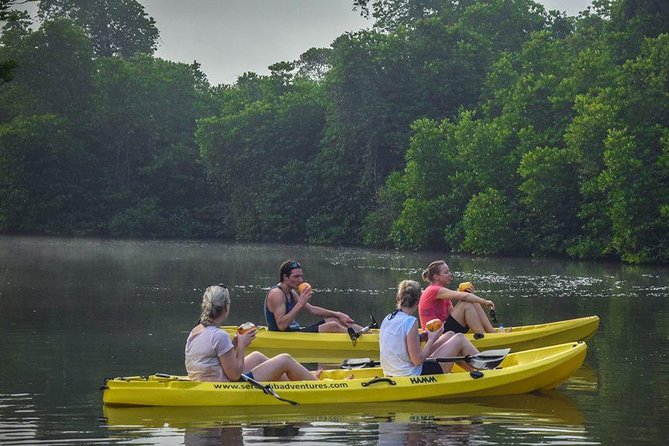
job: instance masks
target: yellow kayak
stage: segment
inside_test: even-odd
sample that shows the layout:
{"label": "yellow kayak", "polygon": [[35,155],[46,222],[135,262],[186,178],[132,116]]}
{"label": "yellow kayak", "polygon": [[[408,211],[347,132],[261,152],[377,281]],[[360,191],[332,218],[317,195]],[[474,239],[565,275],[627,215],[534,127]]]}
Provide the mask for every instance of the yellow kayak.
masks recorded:
{"label": "yellow kayak", "polygon": [[[378,329],[373,329],[361,336],[354,342],[347,333],[313,333],[269,331],[261,325],[255,339],[249,347],[248,351],[260,351],[271,357],[284,352],[291,354],[302,362],[334,362],[353,357],[367,357],[378,358]],[[467,337],[480,350],[485,350],[506,347],[510,348],[515,352],[569,342],[585,340],[593,335],[599,327],[599,316],[589,316],[580,318],[533,325],[510,327],[508,332],[478,334],[468,333]],[[236,330],[236,326],[222,326],[231,336]]]}
{"label": "yellow kayak", "polygon": [[494,370],[467,372],[455,365],[451,373],[438,375],[401,377],[384,377],[381,368],[345,369],[324,370],[318,381],[287,381],[264,383],[274,394],[266,393],[261,389],[245,382],[194,382],[183,376],[159,375],[114,378],[107,380],[103,388],[103,404],[110,406],[258,406],[295,404],[304,405],[340,404],[419,400],[429,400],[510,395],[552,389],[565,381],[581,367],[587,351],[585,343],[575,342],[509,354]]}

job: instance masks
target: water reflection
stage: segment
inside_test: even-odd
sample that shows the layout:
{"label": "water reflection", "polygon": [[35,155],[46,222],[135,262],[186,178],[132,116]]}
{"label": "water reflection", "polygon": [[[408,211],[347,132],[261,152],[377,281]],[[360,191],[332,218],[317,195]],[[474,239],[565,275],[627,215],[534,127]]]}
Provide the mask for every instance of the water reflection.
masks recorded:
{"label": "water reflection", "polygon": [[[103,407],[106,425],[111,432],[123,432],[132,427],[147,428],[135,432],[143,432],[149,437],[157,433],[164,436],[168,428],[176,436],[183,435],[187,444],[211,444],[212,439],[224,439],[226,444],[275,441],[299,442],[325,435],[333,441],[350,441],[352,434],[359,440],[372,440],[381,444],[426,444],[447,435],[450,444],[465,444],[458,439],[484,438],[490,435],[480,426],[495,425],[533,427],[529,432],[546,431],[547,426],[571,426],[583,430],[584,416],[570,398],[558,392],[543,393],[448,402],[413,402],[343,405],[226,408],[206,407]],[[337,433],[337,428],[346,430],[340,437]]]}
{"label": "water reflection", "polygon": [[589,392],[593,393],[597,392],[599,382],[596,370],[592,368],[588,363],[584,363],[581,368],[564,383],[561,387],[562,390],[568,390],[582,392]]}
{"label": "water reflection", "polygon": [[228,426],[230,427],[210,428],[194,428],[186,429],[184,433],[184,445],[189,446],[208,446],[217,444],[235,446],[244,444],[244,436],[242,426]]}

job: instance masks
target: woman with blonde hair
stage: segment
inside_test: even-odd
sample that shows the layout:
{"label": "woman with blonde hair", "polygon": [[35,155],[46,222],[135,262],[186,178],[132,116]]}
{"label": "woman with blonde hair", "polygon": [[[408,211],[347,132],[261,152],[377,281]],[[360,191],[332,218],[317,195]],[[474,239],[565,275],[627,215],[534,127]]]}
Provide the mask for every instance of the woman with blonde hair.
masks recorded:
{"label": "woman with blonde hair", "polygon": [[[446,262],[442,260],[431,262],[422,275],[423,280],[429,282],[429,286],[422,293],[418,310],[421,325],[424,329],[426,323],[435,318],[444,321],[444,329],[460,333],[466,333],[470,330],[476,333],[490,333],[496,331],[486,316],[483,306],[493,310],[495,306],[492,301],[483,299],[473,294],[473,286],[468,287],[466,291],[455,291],[448,288],[452,280],[452,275]],[[452,301],[458,301],[455,306]]]}
{"label": "woman with blonde hair", "polygon": [[[471,355],[480,353],[464,335],[451,332],[444,333],[443,325],[437,330],[427,332],[427,340],[422,347],[418,329],[418,321],[414,314],[419,303],[421,292],[420,286],[416,281],[405,280],[399,283],[396,298],[396,309],[384,318],[380,330],[380,362],[386,376],[403,376],[426,375],[448,373],[453,366],[453,362],[434,362],[425,360],[432,358]],[[469,364],[463,363],[464,368],[471,370]]]}
{"label": "woman with blonde hair", "polygon": [[190,378],[197,381],[241,381],[243,374],[252,379],[263,381],[290,380],[314,380],[318,378],[288,354],[280,354],[270,359],[261,353],[255,352],[245,356],[245,350],[255,337],[256,333],[255,329],[240,333],[231,338],[227,332],[219,328],[230,313],[230,297],[228,289],[223,284],[207,287],[202,299],[200,323],[193,328],[187,338],[185,350],[185,366]]}

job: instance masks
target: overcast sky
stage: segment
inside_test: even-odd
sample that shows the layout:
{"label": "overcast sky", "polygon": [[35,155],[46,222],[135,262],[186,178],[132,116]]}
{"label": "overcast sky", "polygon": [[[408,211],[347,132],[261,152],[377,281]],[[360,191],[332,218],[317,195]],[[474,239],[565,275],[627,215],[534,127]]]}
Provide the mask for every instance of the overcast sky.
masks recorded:
{"label": "overcast sky", "polygon": [[[261,74],[268,74],[267,66],[280,61],[290,61],[298,59],[300,54],[312,47],[328,47],[339,36],[347,31],[355,31],[372,26],[371,22],[364,20],[357,11],[352,11],[352,0],[139,0],[145,7],[147,13],[155,19],[161,36],[157,57],[187,63],[197,60],[212,84],[226,83],[231,85],[244,72],[251,71]],[[590,4],[590,0],[538,0],[549,9],[557,9],[574,16]]]}
{"label": "overcast sky", "polygon": [[[244,72],[251,71],[261,74],[269,74],[268,66],[280,61],[292,61],[298,59],[300,54],[313,47],[329,47],[334,40],[343,33],[370,27],[372,23],[360,17],[359,12],[352,10],[352,0],[138,0],[155,20],[160,33],[160,41],[156,56],[166,59],[185,63],[200,62],[202,70],[213,85],[222,83],[231,84]],[[537,0],[549,9],[556,9],[574,16],[590,4],[592,0]]]}

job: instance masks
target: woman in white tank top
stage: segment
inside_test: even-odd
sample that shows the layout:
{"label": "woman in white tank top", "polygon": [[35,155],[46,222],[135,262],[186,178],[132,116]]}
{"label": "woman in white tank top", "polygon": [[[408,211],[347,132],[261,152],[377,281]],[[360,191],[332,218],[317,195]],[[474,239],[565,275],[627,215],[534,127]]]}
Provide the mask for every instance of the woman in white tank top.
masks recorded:
{"label": "woman in white tank top", "polygon": [[[427,340],[422,347],[418,329],[418,319],[412,315],[416,312],[421,293],[420,285],[416,281],[404,280],[399,285],[396,297],[397,309],[384,318],[380,330],[380,362],[386,376],[408,376],[447,373],[451,370],[453,363],[424,362],[427,358],[471,355],[480,353],[462,333],[455,334],[451,331],[443,334],[443,325],[436,331],[427,331]],[[469,365],[463,362],[464,367],[471,369]]]}

